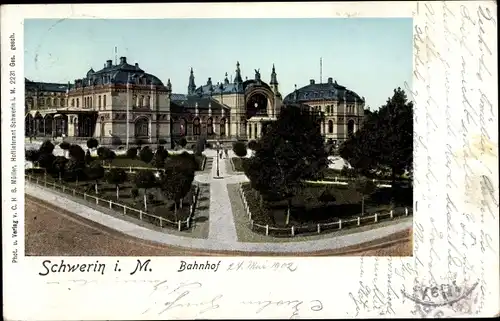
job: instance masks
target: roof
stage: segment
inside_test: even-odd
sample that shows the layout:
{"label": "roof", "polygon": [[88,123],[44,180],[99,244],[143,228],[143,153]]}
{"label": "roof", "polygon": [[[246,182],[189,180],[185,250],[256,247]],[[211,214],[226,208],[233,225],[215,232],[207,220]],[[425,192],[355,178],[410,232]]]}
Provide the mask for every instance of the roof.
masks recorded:
{"label": "roof", "polygon": [[127,63],[126,57],[121,57],[118,65],[113,65],[111,60],[108,60],[103,68],[95,72],[92,67],[87,73],[85,78],[77,80],[74,83],[80,83],[84,86],[90,84],[90,85],[115,84],[124,84],[131,83],[147,85],[157,85],[162,86],[164,85],[159,78],[151,74],[145,72],[137,64],[131,65]]}
{"label": "roof", "polygon": [[216,100],[210,97],[188,96],[181,94],[172,94],[171,99],[171,111],[176,112],[182,112],[186,109],[195,109],[196,107],[200,110],[208,110],[210,103],[210,107],[212,110],[225,109],[229,109],[229,107],[224,105],[220,103]]}
{"label": "roof", "polygon": [[35,82],[25,78],[25,87],[27,91],[31,90],[35,90],[51,92],[66,92],[66,91],[69,85],[70,88],[74,87],[68,84],[56,83]]}
{"label": "roof", "polygon": [[362,98],[356,93],[350,90],[345,87],[340,85],[335,81],[334,83],[330,77],[328,83],[324,83],[316,84],[312,79],[310,84],[299,89],[287,95],[284,99],[284,103],[297,102],[305,102],[327,100],[333,100],[344,101],[344,99],[348,102],[353,102],[356,100],[364,103],[364,99]]}
{"label": "roof", "polygon": [[262,86],[270,90],[272,90],[270,86],[266,83],[262,81],[258,81],[254,79],[250,79],[240,83],[229,83],[227,82],[214,84],[210,84],[210,79],[208,84],[199,87],[195,90],[194,95],[197,96],[209,96],[210,94],[214,95],[240,93],[244,93],[247,88],[254,86]]}

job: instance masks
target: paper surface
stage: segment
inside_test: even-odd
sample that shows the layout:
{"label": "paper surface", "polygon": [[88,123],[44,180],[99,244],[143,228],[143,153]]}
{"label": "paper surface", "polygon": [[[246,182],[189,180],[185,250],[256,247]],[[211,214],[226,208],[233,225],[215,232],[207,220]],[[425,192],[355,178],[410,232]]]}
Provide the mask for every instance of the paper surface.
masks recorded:
{"label": "paper surface", "polygon": [[[499,311],[498,122],[496,4],[492,1],[462,1],[456,2],[357,3],[283,4],[197,4],[151,5],[147,4],[2,6],[2,175],[4,282],[4,315],[7,320],[82,320],[212,318],[316,318],[494,316]],[[68,19],[109,18],[228,17],[234,18],[257,17],[414,17],[414,75],[412,87],[404,88],[414,102],[414,187],[414,256],[410,258],[384,257],[259,258],[197,257],[24,257],[24,174],[24,114],[23,20],[31,18],[53,18]],[[182,262],[219,264],[218,270],[179,271]],[[61,263],[87,265],[74,267],[78,272],[51,272],[52,266]]]}

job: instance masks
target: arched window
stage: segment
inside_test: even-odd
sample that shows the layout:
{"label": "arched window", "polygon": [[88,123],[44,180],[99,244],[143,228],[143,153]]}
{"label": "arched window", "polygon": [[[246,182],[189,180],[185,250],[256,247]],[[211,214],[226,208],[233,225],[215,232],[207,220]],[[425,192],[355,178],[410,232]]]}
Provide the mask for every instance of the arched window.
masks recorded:
{"label": "arched window", "polygon": [[137,96],[138,95],[133,95],[132,102],[132,106],[134,109],[137,105],[137,101],[138,103],[137,98],[138,100]]}
{"label": "arched window", "polygon": [[334,121],[330,120],[328,122],[328,133],[332,134],[333,132],[333,122]]}
{"label": "arched window", "polygon": [[47,107],[50,107],[51,105],[51,99],[49,98],[47,98],[46,103]]}
{"label": "arched window", "polygon": [[252,126],[250,123],[248,126],[249,131],[248,136],[249,134],[249,138],[252,138]]}
{"label": "arched window", "polygon": [[45,104],[45,99],[41,98],[39,100],[39,104],[40,106],[44,106]]}
{"label": "arched window", "polygon": [[139,108],[142,108],[144,105],[144,96],[141,96],[139,100]]}
{"label": "arched window", "polygon": [[77,108],[80,107],[79,98],[77,98],[76,101],[76,106]]}
{"label": "arched window", "polygon": [[259,136],[257,124],[254,124],[254,132],[255,138],[258,138]]}
{"label": "arched window", "polygon": [[58,106],[57,99],[58,98],[54,98],[53,101],[53,106],[57,106],[56,107]]}
{"label": "arched window", "polygon": [[105,110],[106,108],[106,95],[103,95],[103,106]]}
{"label": "arched window", "polygon": [[187,123],[185,119],[183,118],[181,118],[180,121],[180,134],[182,135],[186,135]]}
{"label": "arched window", "polygon": [[193,121],[193,135],[200,135],[201,133],[200,126],[200,122],[199,118],[195,118]]}
{"label": "arched window", "polygon": [[75,107],[75,100],[74,97],[71,101],[71,107]]}
{"label": "arched window", "polygon": [[60,100],[60,105],[61,107],[65,107],[65,100],[66,99],[62,98]]}
{"label": "arched window", "polygon": [[92,108],[93,106],[93,97],[89,97],[89,107]]}
{"label": "arched window", "polygon": [[137,119],[135,123],[135,130],[134,128],[135,137],[149,137],[149,122],[147,118],[143,117],[138,119]]}
{"label": "arched window", "polygon": [[145,105],[146,107],[150,107],[150,96],[147,96],[145,101]]}
{"label": "arched window", "polygon": [[224,136],[226,135],[225,128],[226,120],[223,118],[221,118],[219,124],[220,128],[219,130],[220,136]]}
{"label": "arched window", "polygon": [[353,121],[352,119],[348,121],[347,128],[348,137],[351,137],[354,133],[354,119]]}
{"label": "arched window", "polygon": [[87,116],[84,120],[83,125],[83,133],[82,133],[84,137],[89,137],[93,136],[92,129],[92,122],[90,118],[88,117]]}
{"label": "arched window", "polygon": [[102,106],[101,99],[101,95],[99,95],[98,98],[98,107],[100,110]]}
{"label": "arched window", "polygon": [[214,134],[213,127],[213,122],[212,118],[208,118],[207,123],[207,133],[208,135],[212,135]]}

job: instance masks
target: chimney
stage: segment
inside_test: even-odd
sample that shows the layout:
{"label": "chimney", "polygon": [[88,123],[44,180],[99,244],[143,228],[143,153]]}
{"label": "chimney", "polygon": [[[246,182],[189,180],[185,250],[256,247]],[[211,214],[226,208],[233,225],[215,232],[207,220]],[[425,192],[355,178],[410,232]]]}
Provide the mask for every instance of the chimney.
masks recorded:
{"label": "chimney", "polygon": [[333,79],[334,78],[330,77],[328,79],[328,84],[333,84]]}
{"label": "chimney", "polygon": [[139,65],[140,64],[136,63],[135,64],[136,69],[139,69]]}
{"label": "chimney", "polygon": [[127,62],[127,61],[126,57],[120,57],[120,65],[126,64]]}
{"label": "chimney", "polygon": [[310,79],[310,85],[311,85],[315,84],[315,80],[314,79]]}
{"label": "chimney", "polygon": [[109,67],[107,68],[112,67],[112,60],[107,60],[106,63],[106,67]]}

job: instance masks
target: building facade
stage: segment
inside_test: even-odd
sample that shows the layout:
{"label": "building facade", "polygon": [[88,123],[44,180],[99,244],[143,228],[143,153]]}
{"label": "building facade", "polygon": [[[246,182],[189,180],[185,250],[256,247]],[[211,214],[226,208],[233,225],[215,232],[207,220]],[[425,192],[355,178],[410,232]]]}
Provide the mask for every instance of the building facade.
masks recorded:
{"label": "building facade", "polygon": [[321,122],[321,132],[324,136],[326,140],[338,146],[361,127],[363,122],[365,103],[365,99],[354,92],[339,84],[330,77],[326,83],[316,83],[314,79],[311,79],[309,85],[303,87],[295,90],[284,98],[284,104],[297,103],[308,105],[313,111],[317,111],[323,115]]}
{"label": "building facade", "polygon": [[267,125],[277,119],[283,104],[300,104],[321,117],[316,117],[322,133],[326,139],[338,144],[361,127],[364,111],[364,99],[329,78],[327,83],[316,84],[312,79],[309,85],[296,90],[283,100],[280,92],[275,65],[270,71],[270,80],[268,84],[261,79],[260,70],[256,70],[253,78],[243,80],[239,62],[236,63],[234,78],[230,81],[227,73],[222,81],[215,83],[209,77],[204,85],[196,86],[192,67],[188,78],[186,94],[173,94],[170,78],[165,85],[157,77],[142,70],[138,64],[128,64],[126,57],[121,57],[118,64],[113,65],[111,60],[107,60],[103,68],[97,71],[90,69],[83,78],[75,80],[73,84],[60,84],[33,82],[26,79],[26,135],[58,137],[62,136],[70,140],[86,140],[91,137],[97,138],[101,144],[128,145],[140,138],[143,142],[156,143],[162,140],[172,143],[185,136],[190,143],[202,136],[208,140],[229,141],[258,139],[265,131]]}

